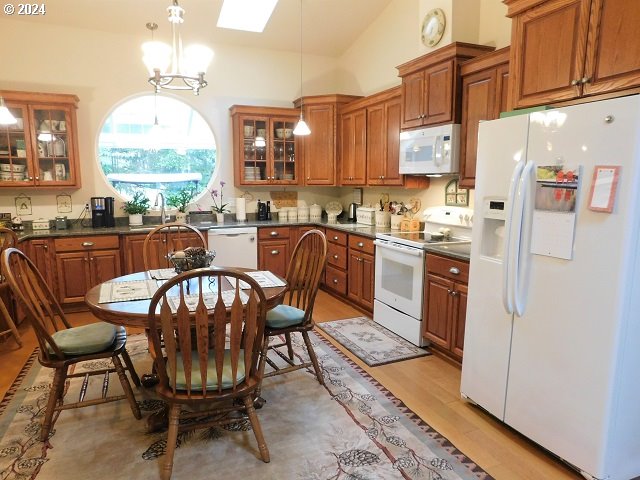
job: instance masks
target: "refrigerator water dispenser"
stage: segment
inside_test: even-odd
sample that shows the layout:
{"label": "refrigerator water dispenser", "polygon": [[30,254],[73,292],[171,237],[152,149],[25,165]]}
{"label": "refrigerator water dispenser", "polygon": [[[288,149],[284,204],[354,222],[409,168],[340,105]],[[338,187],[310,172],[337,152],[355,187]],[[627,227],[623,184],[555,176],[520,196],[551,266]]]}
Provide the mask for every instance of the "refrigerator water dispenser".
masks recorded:
{"label": "refrigerator water dispenser", "polygon": [[507,203],[506,198],[496,197],[487,197],[484,199],[482,236],[480,250],[482,255],[498,259],[502,258],[503,249],[506,212],[506,207]]}

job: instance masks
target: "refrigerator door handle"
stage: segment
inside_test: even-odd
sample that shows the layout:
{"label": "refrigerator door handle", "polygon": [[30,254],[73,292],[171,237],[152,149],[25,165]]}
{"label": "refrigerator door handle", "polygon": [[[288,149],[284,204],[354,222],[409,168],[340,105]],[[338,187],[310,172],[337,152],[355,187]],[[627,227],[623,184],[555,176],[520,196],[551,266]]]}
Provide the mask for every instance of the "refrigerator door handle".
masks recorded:
{"label": "refrigerator door handle", "polygon": [[513,313],[513,282],[511,281],[512,259],[511,259],[513,232],[513,218],[516,189],[519,183],[520,178],[525,165],[525,161],[521,160],[515,166],[512,174],[507,202],[506,222],[503,257],[502,294],[503,304],[505,311],[509,314]]}
{"label": "refrigerator door handle", "polygon": [[532,210],[534,206],[535,178],[535,163],[532,161],[528,161],[522,172],[519,183],[518,194],[520,198],[519,206],[521,206],[520,219],[520,232],[518,246],[518,257],[515,266],[515,277],[513,282],[514,290],[514,308],[515,312],[518,316],[522,316],[525,310],[528,287],[529,269],[531,264],[529,251],[531,234],[531,222]]}

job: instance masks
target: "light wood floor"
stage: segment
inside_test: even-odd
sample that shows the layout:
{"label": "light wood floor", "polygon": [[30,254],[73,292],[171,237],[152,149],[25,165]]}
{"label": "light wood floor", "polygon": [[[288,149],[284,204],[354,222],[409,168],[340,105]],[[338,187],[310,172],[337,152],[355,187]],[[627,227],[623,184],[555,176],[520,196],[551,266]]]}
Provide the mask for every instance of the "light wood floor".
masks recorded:
{"label": "light wood floor", "polygon": [[[462,400],[459,393],[460,369],[434,355],[377,367],[368,367],[349,352],[342,349],[345,353],[388,389],[431,426],[451,441],[454,445],[498,480],[541,479],[563,480],[567,479],[578,480],[583,478],[532,443],[503,425],[479,409]],[[35,337],[27,325],[23,324],[19,326],[25,345],[20,350],[12,339],[2,340],[0,344],[0,398],[2,398],[36,345]],[[326,292],[321,291],[316,302],[314,319],[318,322],[360,316],[359,312]],[[69,318],[75,326],[93,321],[89,313],[69,314]]]}

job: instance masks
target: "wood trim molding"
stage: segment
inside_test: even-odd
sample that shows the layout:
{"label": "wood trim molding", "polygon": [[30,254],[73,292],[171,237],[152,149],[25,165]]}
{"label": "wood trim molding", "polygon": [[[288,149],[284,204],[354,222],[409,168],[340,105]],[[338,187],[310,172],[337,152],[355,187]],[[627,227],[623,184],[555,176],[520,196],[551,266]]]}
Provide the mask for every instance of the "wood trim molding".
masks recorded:
{"label": "wood trim molding", "polygon": [[326,104],[331,103],[339,105],[346,103],[362,98],[362,96],[356,95],[334,94],[329,94],[327,95],[322,95],[306,96],[299,98],[295,99],[293,103],[295,108],[299,108],[302,101],[304,106]]}
{"label": "wood trim molding", "polygon": [[341,106],[339,113],[349,113],[356,110],[369,107],[373,105],[387,101],[391,99],[401,97],[401,87],[399,84],[398,86],[373,94],[350,102]]}
{"label": "wood trim molding", "polygon": [[242,114],[246,114],[254,116],[257,114],[267,116],[292,116],[299,115],[299,110],[295,108],[283,107],[264,107],[260,106],[238,105],[232,105],[229,109],[231,115]]}
{"label": "wood trim molding", "polygon": [[493,68],[504,63],[509,63],[510,59],[510,47],[508,46],[490,53],[485,54],[466,61],[461,66],[460,71],[462,76],[468,75],[489,68]]}
{"label": "wood trim molding", "polygon": [[50,105],[63,104],[67,106],[72,103],[76,109],[79,99],[76,95],[70,94],[47,93],[35,92],[14,91],[8,90],[1,90],[0,94],[4,99],[6,101],[16,101],[37,104],[46,104]]}
{"label": "wood trim molding", "polygon": [[530,9],[543,3],[548,0],[503,0],[503,2],[508,8],[506,16],[510,18],[519,14],[526,10]]}
{"label": "wood trim molding", "polygon": [[453,42],[453,43],[409,61],[396,67],[398,70],[398,75],[401,77],[439,63],[456,58],[463,61],[469,59],[482,55],[495,50],[495,47],[491,46],[479,45],[460,42]]}

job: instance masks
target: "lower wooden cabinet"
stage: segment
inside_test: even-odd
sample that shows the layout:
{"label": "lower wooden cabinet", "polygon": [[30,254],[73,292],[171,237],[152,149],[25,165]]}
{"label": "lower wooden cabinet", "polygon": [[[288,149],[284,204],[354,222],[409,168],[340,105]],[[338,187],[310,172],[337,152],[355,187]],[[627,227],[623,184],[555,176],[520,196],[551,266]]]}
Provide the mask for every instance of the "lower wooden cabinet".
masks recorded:
{"label": "lower wooden cabinet", "polygon": [[54,287],[55,285],[53,271],[51,263],[50,246],[50,239],[35,239],[31,240],[23,251],[27,254],[43,277],[48,285]]}
{"label": "lower wooden cabinet", "polygon": [[466,313],[469,264],[462,261],[430,254],[426,254],[426,263],[423,322],[422,336],[431,342],[432,346],[440,352],[458,362],[462,362]]}
{"label": "lower wooden cabinet", "polygon": [[290,243],[290,227],[264,227],[258,229],[258,268],[261,270],[268,270],[282,277],[285,277],[292,251]]}
{"label": "lower wooden cabinet", "polygon": [[373,311],[374,295],[374,271],[375,267],[374,258],[374,248],[373,239],[355,235],[349,235],[348,266],[348,298],[368,311]]}
{"label": "lower wooden cabinet", "polygon": [[122,238],[122,248],[124,256],[124,273],[127,274],[144,271],[145,270],[144,266],[143,247],[146,234],[136,234],[132,235],[124,235]]}
{"label": "lower wooden cabinet", "polygon": [[328,228],[325,231],[328,246],[327,259],[327,264],[325,274],[325,288],[343,296],[347,296],[347,271],[348,265],[347,248],[348,233],[341,231]]}
{"label": "lower wooden cabinet", "polygon": [[58,279],[58,298],[61,304],[79,303],[84,301],[84,295],[89,289],[98,284],[121,275],[119,240],[118,235],[106,235],[102,236],[58,238],[54,240],[56,270]]}

